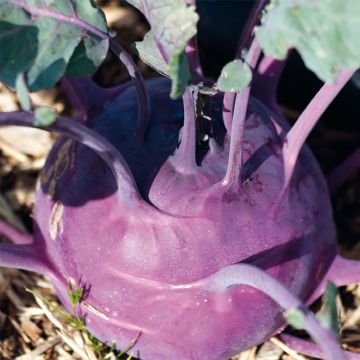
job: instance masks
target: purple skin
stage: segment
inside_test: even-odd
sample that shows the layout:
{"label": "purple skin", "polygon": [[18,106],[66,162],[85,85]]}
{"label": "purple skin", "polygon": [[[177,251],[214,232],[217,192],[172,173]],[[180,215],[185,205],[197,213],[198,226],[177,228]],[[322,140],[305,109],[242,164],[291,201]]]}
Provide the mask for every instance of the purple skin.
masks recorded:
{"label": "purple skin", "polygon": [[[123,348],[141,333],[133,351],[139,351],[142,359],[222,359],[262,342],[284,326],[281,308],[269,297],[251,287],[264,290],[285,308],[298,307],[300,303],[285,303],[245,275],[236,282],[236,275],[228,276],[230,283],[223,288],[219,282],[227,268],[232,269],[236,263],[250,264],[264,270],[305,302],[321,283],[337,252],[332,215],[326,184],[315,160],[307,148],[301,151],[291,184],[274,213],[273,207],[283,186],[282,146],[274,122],[286,127],[282,120],[254,98],[250,99],[244,132],[242,181],[237,181],[236,187],[223,184],[231,140],[221,126],[214,126],[214,137],[205,156],[198,155],[184,150],[181,144],[191,143],[191,126],[181,134],[182,141],[178,149],[178,132],[182,125],[182,103],[168,99],[169,83],[163,79],[147,81],[152,108],[149,127],[143,143],[136,142],[136,94],[133,87],[125,88],[118,97],[101,112],[87,119],[87,126],[110,141],[122,155],[129,167],[122,160],[111,168],[117,180],[99,156],[85,146],[61,137],[50,154],[37,189],[34,242],[19,255],[18,250],[1,244],[2,255],[1,262],[3,266],[15,266],[40,272],[50,276],[65,307],[72,308],[65,288],[69,279],[90,290],[78,309],[86,316],[86,327],[101,340],[110,343],[115,340],[119,348]],[[221,124],[221,105],[217,99],[212,99],[214,122]],[[51,127],[79,140],[75,130],[64,129],[60,121]],[[110,166],[112,159],[99,146],[95,149]],[[245,283],[251,286],[230,286]]]}
{"label": "purple skin", "polygon": [[[352,73],[345,71],[334,85],[326,83],[291,131],[279,114],[274,95],[283,64],[265,56],[257,65],[262,50],[250,36],[266,1],[258,0],[240,49],[251,44],[246,61],[255,72],[253,84],[237,94],[225,94],[224,103],[220,97],[209,99],[212,135],[208,145],[199,143],[195,124],[201,124],[194,111],[192,88],[186,88],[182,101],[171,101],[168,96],[170,85],[164,78],[146,82],[151,111],[148,117],[147,94],[139,72],[131,59],[115,41],[110,40],[110,48],[126,65],[136,87],[126,84],[111,90],[100,89],[88,79],[64,79],[64,86],[79,114],[74,122],[59,118],[45,129],[63,135],[51,151],[37,189],[33,240],[0,221],[0,232],[16,244],[0,244],[0,266],[13,267],[39,272],[50,277],[66,309],[72,308],[67,291],[69,279],[76,286],[87,290],[76,310],[85,316],[86,327],[99,339],[110,344],[114,341],[120,349],[135,341],[133,351],[143,359],[198,359],[221,360],[266,340],[284,327],[283,309],[296,309],[302,313],[304,328],[322,348],[327,359],[342,360],[346,358],[331,331],[322,327],[304,305],[322,293],[328,279],[339,285],[360,280],[360,263],[342,259],[337,254],[336,240],[327,186],[319,168],[308,148],[302,146],[309,131]],[[32,113],[0,113],[0,126],[12,125],[35,126]],[[191,65],[200,79],[202,75],[196,52],[196,38],[185,49]],[[63,22],[71,19],[45,9],[26,5],[28,13],[62,18]],[[108,37],[82,20],[76,20],[76,25],[101,38]],[[223,120],[220,115],[225,104]]]}

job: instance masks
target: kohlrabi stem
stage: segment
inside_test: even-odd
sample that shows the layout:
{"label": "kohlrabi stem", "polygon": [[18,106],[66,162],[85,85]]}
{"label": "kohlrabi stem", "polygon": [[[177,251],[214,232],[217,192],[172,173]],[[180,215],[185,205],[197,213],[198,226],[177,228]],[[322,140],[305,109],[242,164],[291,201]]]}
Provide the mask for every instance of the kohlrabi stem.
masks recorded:
{"label": "kohlrabi stem", "polygon": [[124,206],[135,207],[141,198],[131,172],[122,156],[115,147],[104,138],[89,128],[79,122],[59,117],[54,122],[47,126],[42,127],[36,125],[35,114],[23,112],[10,112],[6,113],[0,113],[0,126],[24,126],[42,129],[43,130],[56,132],[76,140],[94,150],[100,156],[113,172]]}
{"label": "kohlrabi stem", "polygon": [[231,136],[231,130],[233,113],[234,111],[235,93],[226,92],[224,95],[223,104],[222,114],[224,125],[229,136]]}
{"label": "kohlrabi stem", "polygon": [[196,74],[200,79],[203,78],[203,72],[200,61],[198,48],[196,35],[195,37],[190,40],[185,50],[186,55],[188,59],[190,67]]}
{"label": "kohlrabi stem", "polygon": [[[322,348],[316,344],[310,341],[305,340],[297,337],[286,334],[283,334],[277,337],[290,348],[295,351],[306,356],[313,357],[321,359],[325,359],[326,355]],[[349,360],[360,360],[360,353],[354,353],[349,351],[345,351],[346,357]]]}
{"label": "kohlrabi stem", "polygon": [[[261,16],[263,10],[268,0],[257,0],[251,11],[251,12],[248,18],[249,19],[241,36],[239,44],[237,48],[236,57],[239,59],[243,57],[243,53],[244,49],[250,47],[250,43],[252,39],[255,26],[257,25]],[[233,113],[236,94],[234,93],[228,92],[224,94],[223,113],[223,117],[225,126],[228,133],[231,134],[230,125],[233,117]]]}
{"label": "kohlrabi stem", "polygon": [[184,111],[184,124],[181,133],[181,140],[180,145],[174,156],[174,163],[178,171],[185,173],[189,173],[193,172],[196,168],[196,118],[194,98],[198,94],[193,94],[192,87],[187,87],[182,97],[183,101]]}
{"label": "kohlrabi stem", "polygon": [[270,109],[276,113],[280,114],[281,112],[277,103],[277,89],[279,81],[286,63],[286,60],[278,60],[270,56],[264,56],[260,61],[253,75],[251,90],[252,95],[253,95]]}
{"label": "kohlrabi stem", "polygon": [[122,47],[119,43],[114,40],[115,39],[110,38],[109,41],[110,49],[114,55],[118,57],[125,66],[134,82],[137,92],[138,101],[139,105],[138,124],[137,126],[136,137],[139,142],[143,141],[148,127],[150,114],[150,106],[149,97],[145,85],[143,77],[139,69],[132,58]]}
{"label": "kohlrabi stem", "polygon": [[6,244],[0,243],[0,267],[5,267],[14,268],[32,271],[43,274],[47,274],[49,272],[49,268],[45,264],[39,257],[34,246],[29,244]]}
{"label": "kohlrabi stem", "polygon": [[236,56],[237,58],[241,58],[242,57],[242,53],[244,49],[249,47],[253,34],[255,27],[258,23],[261,17],[264,8],[268,0],[257,0],[251,11],[246,24],[243,32],[240,38],[240,41],[237,50]]}
{"label": "kohlrabi stem", "polygon": [[[190,67],[196,74],[199,78],[203,78],[203,72],[200,61],[198,47],[197,38],[196,34],[189,42],[185,50],[189,63]],[[196,8],[196,0],[186,0],[187,4],[191,6],[195,6]]]}
{"label": "kohlrabi stem", "polygon": [[62,86],[67,96],[67,98],[73,107],[80,112],[81,121],[86,122],[88,113],[91,108],[98,105],[103,104],[106,95],[98,85],[89,77],[72,77],[64,76],[61,80]]}
{"label": "kohlrabi stem", "polygon": [[131,56],[126,52],[124,48],[107,34],[89,23],[76,17],[69,16],[45,7],[37,7],[22,0],[8,0],[8,3],[19,7],[35,17],[48,17],[77,26],[89,33],[102,40],[109,40],[110,49],[124,65],[127,69],[131,78],[134,82],[137,92],[139,104],[138,127],[137,138],[141,142],[146,132],[147,126],[149,119],[149,103],[148,96],[141,73]]}
{"label": "kohlrabi stem", "polygon": [[[246,88],[236,95],[235,105],[231,127],[231,136],[229,156],[228,164],[227,169],[225,176],[222,181],[222,185],[225,186],[231,185],[236,187],[241,178],[242,156],[243,152],[242,150],[243,138],[246,114],[250,91],[250,87],[248,85]],[[237,188],[234,189],[236,192]]]}
{"label": "kohlrabi stem", "polygon": [[343,162],[331,172],[327,179],[330,191],[332,193],[339,189],[342,184],[355,173],[360,170],[360,148],[358,148]]}
{"label": "kohlrabi stem", "polygon": [[331,330],[326,328],[321,325],[311,311],[308,310],[301,300],[291,293],[284,285],[262,270],[252,265],[240,263],[225,267],[207,278],[194,283],[192,285],[206,288],[210,291],[221,292],[225,292],[230,287],[237,285],[248,285],[262,292],[267,295],[281,306],[284,310],[295,310],[301,314],[302,318],[302,328],[308,332],[316,343],[321,347],[326,355],[328,360],[345,360],[347,359]]}
{"label": "kohlrabi stem", "polygon": [[0,219],[0,235],[4,236],[16,244],[28,244],[32,242],[32,237],[28,234],[24,232],[17,229],[4,221]]}
{"label": "kohlrabi stem", "polygon": [[[237,192],[238,180],[241,181],[242,155],[242,151],[243,137],[246,115],[250,91],[250,85],[249,85],[240,92],[236,94],[236,97],[234,109],[231,126],[231,136],[229,156],[228,164],[226,173],[221,185],[226,186],[230,185],[236,187],[233,189]],[[261,54],[261,48],[255,39],[254,39],[245,60],[251,69],[254,69]]]}
{"label": "kohlrabi stem", "polygon": [[283,192],[285,191],[289,183],[294,170],[299,153],[307,137],[321,116],[348,81],[354,73],[354,70],[343,70],[338,76],[334,83],[325,83],[308,105],[298,119],[286,136],[283,147],[284,177]]}
{"label": "kohlrabi stem", "polygon": [[309,299],[307,304],[310,304],[323,294],[329,281],[333,283],[338,287],[350,284],[360,283],[360,261],[356,260],[352,260],[346,259],[339,255],[337,255],[323,279]]}
{"label": "kohlrabi stem", "polygon": [[69,101],[76,110],[80,112],[80,117],[85,123],[90,111],[94,109],[101,110],[104,106],[105,103],[110,102],[117,96],[133,85],[130,81],[117,86],[109,88],[103,88],[98,85],[89,77],[76,77],[64,76],[60,81]]}

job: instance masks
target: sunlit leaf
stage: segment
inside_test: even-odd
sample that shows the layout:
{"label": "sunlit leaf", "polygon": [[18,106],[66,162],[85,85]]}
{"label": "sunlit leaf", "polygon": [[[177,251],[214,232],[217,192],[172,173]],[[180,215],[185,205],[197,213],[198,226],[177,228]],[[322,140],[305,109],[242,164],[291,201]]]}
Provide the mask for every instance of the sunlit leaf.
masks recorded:
{"label": "sunlit leaf", "polygon": [[137,51],[142,60],[161,73],[170,77],[174,83],[172,89],[172,96],[177,97],[181,95],[190,80],[190,71],[187,71],[188,66],[187,59],[183,54],[189,40],[196,35],[196,25],[198,20],[198,16],[194,6],[188,6],[185,0],[130,0],[129,2],[140,10],[150,23],[151,31],[147,34],[142,42],[135,43]]}
{"label": "sunlit leaf", "polygon": [[318,77],[324,81],[334,81],[338,73],[344,69],[355,69],[360,67],[360,38],[359,34],[360,22],[360,0],[272,0],[268,6],[261,25],[256,31],[256,37],[266,53],[280,59],[284,59],[289,48],[296,48],[302,57],[307,67],[316,73]]}

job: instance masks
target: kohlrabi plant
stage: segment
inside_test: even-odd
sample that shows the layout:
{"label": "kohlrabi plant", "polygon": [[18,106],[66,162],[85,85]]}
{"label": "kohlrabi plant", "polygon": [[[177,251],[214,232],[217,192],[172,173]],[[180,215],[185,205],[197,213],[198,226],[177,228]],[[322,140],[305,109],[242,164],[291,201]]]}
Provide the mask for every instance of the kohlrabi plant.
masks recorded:
{"label": "kohlrabi plant", "polygon": [[[93,0],[0,0],[0,81],[16,91],[24,112],[0,113],[0,126],[14,125],[34,127],[61,134],[50,154],[38,183],[32,237],[19,232],[4,222],[0,222],[0,232],[15,244],[0,244],[0,266],[30,270],[46,275],[51,281],[66,308],[81,315],[87,329],[102,341],[123,348],[137,337],[133,350],[143,359],[220,360],[265,341],[282,330],[287,322],[310,333],[314,343],[286,336],[282,339],[295,348],[322,358],[337,360],[360,358],[342,350],[334,330],[331,305],[326,320],[315,317],[306,307],[324,292],[329,280],[337,286],[360,280],[360,263],[341,258],[338,252],[327,183],[314,157],[304,142],[321,115],[360,65],[360,0],[257,0],[238,47],[237,58],[225,66],[216,82],[204,77],[198,55],[196,36],[198,18],[194,0],[134,0],[128,1],[144,14],[151,28],[142,41],[134,44],[134,50],[142,60],[160,73],[162,77],[144,81],[133,60],[114,39],[102,13]],[[306,64],[325,83],[291,128],[284,119],[276,101],[276,88],[287,54],[296,48]],[[27,92],[54,86],[60,80],[78,115],[72,121],[58,116],[50,109],[33,107]],[[102,89],[86,76],[95,72],[109,49],[125,64],[133,81],[110,89]],[[360,163],[358,152],[331,179],[331,186],[337,186],[343,174],[352,172]],[[76,307],[69,295],[69,285],[85,289]]]}

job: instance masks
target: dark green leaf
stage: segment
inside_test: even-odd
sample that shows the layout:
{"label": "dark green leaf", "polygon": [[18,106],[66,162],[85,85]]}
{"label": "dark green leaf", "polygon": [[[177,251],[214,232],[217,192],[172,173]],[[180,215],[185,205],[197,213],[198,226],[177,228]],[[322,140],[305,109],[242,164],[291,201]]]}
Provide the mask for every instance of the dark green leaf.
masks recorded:
{"label": "dark green leaf", "polygon": [[184,92],[190,78],[190,69],[188,61],[186,56],[182,50],[180,53],[174,55],[171,59],[169,66],[169,74],[172,80],[172,83],[170,96],[172,99],[176,99],[180,97]]}
{"label": "dark green leaf", "polygon": [[359,34],[360,22],[360,0],[272,0],[267,9],[260,26],[256,31],[256,37],[267,55],[271,55],[279,59],[284,59],[289,48],[296,48],[302,57],[307,67],[316,73],[318,77],[324,81],[334,81],[340,70],[360,68],[360,38]]}
{"label": "dark green leaf", "polygon": [[66,71],[66,75],[73,76],[85,76],[94,72],[100,66],[106,55],[108,48],[109,44],[107,39],[99,41],[90,37],[85,39],[78,45],[73,54],[71,58],[68,66]]}
{"label": "dark green leaf", "polygon": [[35,115],[35,120],[34,125],[40,127],[46,127],[50,125],[55,122],[56,118],[56,113],[53,108],[45,107],[40,107],[36,108],[34,113]]}
{"label": "dark green leaf", "polygon": [[332,330],[335,334],[339,333],[338,310],[336,305],[337,289],[335,285],[331,282],[328,282],[323,298],[323,307],[318,317],[321,324],[325,327]]}
{"label": "dark green leaf", "polygon": [[252,74],[251,70],[248,65],[241,60],[237,59],[225,65],[221,72],[220,76],[217,81],[217,87],[220,91],[227,92],[238,92],[244,89],[250,82],[252,78]]}
{"label": "dark green leaf", "polygon": [[[34,63],[38,52],[38,29],[34,26],[29,25],[21,27],[5,21],[0,20],[0,81],[2,81],[12,88],[15,88],[16,79],[19,74],[24,73],[29,70]],[[1,14],[1,8],[0,10],[0,16]]]}
{"label": "dark green leaf", "polygon": [[[106,55],[108,46],[106,36],[107,28],[104,16],[100,9],[93,6],[89,0],[71,0],[64,1],[46,0],[42,1],[34,0],[0,0],[0,45],[1,49],[0,64],[0,80],[14,88],[17,77],[20,73],[24,73],[30,91],[52,87],[65,73],[70,62],[70,74],[82,76],[94,72]],[[103,31],[105,39],[101,40],[92,33],[94,29]],[[75,48],[79,50],[74,54]]]}

